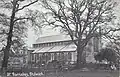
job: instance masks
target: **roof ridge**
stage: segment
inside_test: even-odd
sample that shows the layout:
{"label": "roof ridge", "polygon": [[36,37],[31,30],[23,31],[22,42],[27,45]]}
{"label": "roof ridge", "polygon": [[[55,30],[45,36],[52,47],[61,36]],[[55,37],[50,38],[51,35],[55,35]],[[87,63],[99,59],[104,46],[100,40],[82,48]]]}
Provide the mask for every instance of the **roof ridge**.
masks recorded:
{"label": "roof ridge", "polygon": [[48,36],[40,37],[36,40],[36,43],[45,43],[50,42],[61,41],[70,40],[70,36],[63,34],[59,34],[55,35],[52,35]]}
{"label": "roof ridge", "polygon": [[39,37],[39,38],[48,37],[57,36],[64,35],[68,36],[65,34],[56,34],[54,35],[48,35]]}

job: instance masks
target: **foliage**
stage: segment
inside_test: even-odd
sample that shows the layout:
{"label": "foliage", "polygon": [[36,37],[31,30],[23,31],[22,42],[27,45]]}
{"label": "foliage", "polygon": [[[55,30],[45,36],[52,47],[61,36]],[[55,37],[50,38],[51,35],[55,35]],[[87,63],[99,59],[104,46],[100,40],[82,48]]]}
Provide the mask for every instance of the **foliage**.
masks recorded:
{"label": "foliage", "polygon": [[111,62],[116,63],[117,59],[117,56],[115,50],[114,50],[110,48],[103,48],[105,49],[101,49],[100,52],[99,52],[94,56],[96,61],[102,62],[102,60],[107,60],[107,62],[113,63]]}
{"label": "foliage", "polygon": [[[119,64],[120,60],[120,44],[119,40],[116,40],[112,41],[108,43],[107,43],[106,47],[109,47],[115,50],[116,55],[117,59],[117,63]],[[118,37],[118,39],[119,39],[119,38]]]}
{"label": "foliage", "polygon": [[10,54],[11,49],[17,50],[18,52],[18,49],[22,48],[23,44],[24,46],[24,42],[23,38],[25,37],[25,33],[27,28],[26,23],[28,20],[32,20],[32,18],[24,15],[21,15],[22,11],[24,14],[24,10],[25,8],[30,6],[31,5],[35,4],[35,3],[39,1],[37,0],[31,0],[24,3],[25,0],[0,0],[0,5],[1,3],[0,9],[5,11],[3,12],[1,12],[0,15],[1,19],[0,20],[0,25],[2,28],[1,35],[5,36],[4,40],[5,40],[4,42],[5,44],[3,48],[2,49],[2,50],[4,54],[2,64],[2,70],[3,74],[6,74],[7,67],[8,63],[8,61]]}
{"label": "foliage", "polygon": [[[12,41],[11,45],[12,45],[10,49],[14,50],[15,51],[16,51],[21,48],[22,49],[25,44],[26,39],[25,41],[26,37],[27,39],[27,31],[29,26],[35,28],[39,27],[39,28],[40,30],[40,26],[38,26],[38,23],[37,25],[38,22],[36,22],[37,15],[36,14],[33,10],[29,11],[28,7],[26,10],[26,12],[24,9],[37,2],[39,0],[35,0],[27,1],[29,3],[26,3],[26,1],[22,0],[11,0],[13,1],[9,0],[0,0],[0,5],[1,3],[0,7],[1,11],[0,16],[0,38],[1,36],[0,40],[0,44],[1,44],[0,50],[3,51],[4,50],[1,50],[3,47],[5,48],[7,44],[8,39],[7,41],[9,31],[10,29],[10,22],[11,16],[9,15],[13,15],[11,14],[15,13],[15,18],[13,19],[14,27],[13,25]],[[16,9],[17,11],[12,12],[15,7],[14,5],[15,1],[17,1],[16,5]],[[25,1],[25,5],[23,7],[23,3],[24,3]],[[32,14],[35,13],[34,15]],[[6,12],[3,12],[4,11]]]}

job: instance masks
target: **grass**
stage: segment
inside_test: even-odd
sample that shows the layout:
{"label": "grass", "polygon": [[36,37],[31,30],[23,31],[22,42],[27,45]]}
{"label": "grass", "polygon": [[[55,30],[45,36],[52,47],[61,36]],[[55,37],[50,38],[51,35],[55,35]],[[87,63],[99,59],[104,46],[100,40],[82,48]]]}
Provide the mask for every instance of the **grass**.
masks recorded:
{"label": "grass", "polygon": [[119,77],[119,73],[120,73],[119,71],[102,71],[104,70],[100,71],[94,71],[96,70],[92,71],[84,71],[78,70],[74,70],[72,71],[58,72],[53,71],[55,72],[49,72],[48,74],[48,72],[40,76],[40,75],[35,76],[37,75],[33,76],[7,76],[10,77]]}
{"label": "grass", "polygon": [[[117,72],[108,72],[102,71],[98,71],[90,72],[92,71],[87,72],[75,71],[71,72],[69,72],[57,73],[58,74],[53,73],[47,74],[46,77],[119,77],[119,73]],[[44,75],[43,77],[45,77]]]}

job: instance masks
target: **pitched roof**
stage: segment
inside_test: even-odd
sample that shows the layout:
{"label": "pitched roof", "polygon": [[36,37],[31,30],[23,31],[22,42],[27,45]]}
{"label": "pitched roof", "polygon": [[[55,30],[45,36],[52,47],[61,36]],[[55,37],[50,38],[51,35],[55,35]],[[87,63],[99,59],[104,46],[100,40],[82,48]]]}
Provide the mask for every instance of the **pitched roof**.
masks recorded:
{"label": "pitched roof", "polygon": [[70,36],[68,35],[51,35],[53,36],[49,36],[39,37],[36,41],[36,43],[45,43],[52,42],[65,41],[71,40]]}
{"label": "pitched roof", "polygon": [[56,46],[52,46],[42,47],[37,49],[32,52],[33,53],[41,53],[50,52],[48,53],[55,52],[67,52],[76,51],[76,47],[77,48],[75,44],[74,43],[70,43],[66,45],[61,45],[57,46],[56,44]]}

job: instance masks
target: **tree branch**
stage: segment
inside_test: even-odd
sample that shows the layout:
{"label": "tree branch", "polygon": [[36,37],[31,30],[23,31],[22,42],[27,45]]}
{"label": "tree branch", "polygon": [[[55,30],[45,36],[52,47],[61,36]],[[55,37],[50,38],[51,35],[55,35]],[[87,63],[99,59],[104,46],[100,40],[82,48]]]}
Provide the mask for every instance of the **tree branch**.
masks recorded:
{"label": "tree branch", "polygon": [[39,1],[37,0],[36,0],[32,2],[16,10],[17,11],[21,10],[37,2]]}
{"label": "tree branch", "polygon": [[33,19],[29,17],[27,18],[23,17],[25,18],[18,18],[13,21],[15,22],[19,20],[24,20],[27,19],[25,20],[31,19]]}
{"label": "tree branch", "polygon": [[113,32],[120,31],[120,28],[116,28],[118,29],[111,29],[106,32],[101,34],[102,35],[106,35],[110,33],[111,32]]}

